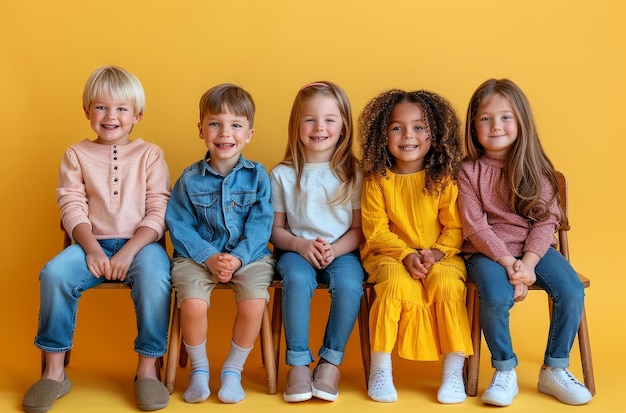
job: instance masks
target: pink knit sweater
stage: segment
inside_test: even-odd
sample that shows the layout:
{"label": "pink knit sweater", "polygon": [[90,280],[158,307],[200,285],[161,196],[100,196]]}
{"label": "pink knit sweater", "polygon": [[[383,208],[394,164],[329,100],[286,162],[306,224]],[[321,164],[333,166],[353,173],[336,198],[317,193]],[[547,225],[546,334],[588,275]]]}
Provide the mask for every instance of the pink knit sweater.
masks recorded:
{"label": "pink knit sweater", "polygon": [[157,145],[137,139],[125,145],[106,145],[84,140],[67,149],[62,160],[59,173],[57,192],[57,199],[60,209],[63,226],[71,237],[75,227],[82,223],[90,223],[95,239],[124,238],[129,239],[134,235],[138,227],[145,226],[154,229],[161,238],[165,230],[165,212],[170,193],[170,176],[163,152]]}
{"label": "pink knit sweater", "polygon": [[[534,222],[517,215],[504,200],[509,200],[510,189],[503,175],[503,159],[484,156],[475,161],[466,160],[462,164],[458,183],[459,193],[458,200],[461,217],[464,242],[462,248],[465,253],[481,253],[495,261],[510,255],[516,257],[522,256],[526,252],[532,252],[543,257],[550,246],[556,244],[555,233],[559,226],[561,213],[556,197],[550,205],[548,217],[542,221]],[[542,199],[552,199],[554,195],[548,179],[544,177],[542,188]],[[503,192],[500,197],[496,191],[500,186]]]}

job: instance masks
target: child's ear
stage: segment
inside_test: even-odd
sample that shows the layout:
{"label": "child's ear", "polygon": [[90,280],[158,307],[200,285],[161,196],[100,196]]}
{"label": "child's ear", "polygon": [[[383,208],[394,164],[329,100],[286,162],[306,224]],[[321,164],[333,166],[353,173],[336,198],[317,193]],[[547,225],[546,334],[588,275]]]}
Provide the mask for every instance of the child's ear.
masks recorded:
{"label": "child's ear", "polygon": [[87,119],[90,120],[90,118],[89,109],[85,107],[83,107],[83,110]]}
{"label": "child's ear", "polygon": [[143,116],[143,112],[139,112],[141,113],[136,114],[134,118],[133,124],[135,124],[139,122],[142,118]]}
{"label": "child's ear", "polygon": [[199,133],[199,137],[200,139],[204,139],[203,134],[203,130],[201,121],[200,123],[199,121],[197,125]]}
{"label": "child's ear", "polygon": [[248,133],[248,136],[246,140],[246,143],[249,143],[250,142],[253,135],[255,131],[254,129],[250,129]]}

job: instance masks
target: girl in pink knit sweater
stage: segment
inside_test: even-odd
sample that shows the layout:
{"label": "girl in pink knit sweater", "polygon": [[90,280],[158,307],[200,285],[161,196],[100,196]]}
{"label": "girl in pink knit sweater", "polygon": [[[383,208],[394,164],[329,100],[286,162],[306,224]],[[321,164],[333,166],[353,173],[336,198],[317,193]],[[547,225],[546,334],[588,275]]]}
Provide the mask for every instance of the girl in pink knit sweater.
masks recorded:
{"label": "girl in pink knit sweater", "polygon": [[518,393],[517,379],[515,371],[518,361],[512,347],[509,325],[509,311],[515,303],[525,299],[530,285],[536,284],[548,293],[553,303],[548,340],[538,381],[538,391],[555,397],[565,404],[580,405],[591,401],[592,395],[568,370],[570,351],[580,323],[584,298],[584,288],[571,264],[554,248],[556,244],[555,233],[561,221],[561,211],[558,200],[558,189],[554,167],[541,146],[528,100],[518,86],[508,79],[491,79],[480,85],[471,98],[467,112],[465,142],[466,158],[462,164],[458,182],[459,192],[458,203],[461,216],[464,241],[462,249],[465,254],[468,278],[477,284],[479,293],[481,326],[491,354],[492,365],[496,370],[491,383],[481,398],[484,403],[499,406],[509,406]]}

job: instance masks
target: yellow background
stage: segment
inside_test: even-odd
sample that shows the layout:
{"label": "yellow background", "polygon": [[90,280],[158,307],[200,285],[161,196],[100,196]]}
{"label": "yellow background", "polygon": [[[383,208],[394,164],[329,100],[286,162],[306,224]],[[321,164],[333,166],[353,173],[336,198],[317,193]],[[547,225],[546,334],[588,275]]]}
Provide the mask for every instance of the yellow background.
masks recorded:
{"label": "yellow background", "polygon": [[[490,77],[509,77],[519,84],[531,100],[543,145],[556,166],[568,176],[570,185],[571,254],[574,266],[591,279],[592,287],[587,292],[587,306],[598,393],[592,404],[581,409],[620,410],[624,368],[624,283],[620,260],[626,226],[623,219],[625,138],[623,125],[626,65],[624,54],[624,3],[615,0],[577,1],[558,0],[492,1],[353,0],[281,1],[136,0],[124,2],[26,1],[4,1],[0,15],[0,124],[2,128],[2,256],[0,313],[4,333],[0,343],[0,411],[19,411],[21,395],[38,376],[39,352],[32,344],[37,322],[39,269],[60,249],[59,215],[55,200],[57,170],[63,151],[74,142],[94,136],[81,110],[81,93],[86,78],[98,65],[117,64],[138,75],[148,95],[145,116],[131,135],[159,144],[165,151],[173,182],[184,167],[200,158],[206,150],[197,133],[197,101],[204,91],[217,83],[234,82],[251,92],[257,104],[256,133],[243,154],[272,168],[281,158],[285,147],[288,114],[294,96],[300,85],[317,80],[332,80],[348,92],[356,117],[368,99],[386,88],[431,89],[450,99],[463,119],[469,97],[478,84]],[[56,411],[110,411],[135,410],[132,395],[134,316],[126,293],[90,292],[81,302],[74,358],[69,371],[75,389],[55,407]],[[382,408],[456,408],[437,405],[434,395],[439,381],[438,365],[395,361],[401,401],[390,407],[368,401],[360,374],[358,338],[352,337],[343,369],[342,395],[333,408],[351,407],[367,410]],[[533,390],[545,343],[547,316],[543,294],[536,293],[513,310],[514,345],[520,357],[520,396],[511,408],[559,409],[561,404]],[[290,408],[277,396],[268,398],[254,375],[262,373],[255,358],[246,365],[248,399],[233,410],[264,406],[268,409]],[[230,328],[230,320],[214,319],[210,352],[212,375],[217,378]],[[322,295],[316,302],[311,348],[318,349],[327,303]],[[201,408],[180,402],[187,374],[180,370],[170,410]],[[484,347],[480,391],[484,390],[491,375],[488,352]],[[214,302],[221,314],[233,313],[232,297],[226,296]],[[582,379],[576,346],[572,354],[572,370]],[[477,397],[466,401],[465,408],[482,405]],[[284,365],[279,376],[279,393],[284,389]],[[212,395],[211,408],[221,406]],[[314,401],[307,408],[323,405]]]}

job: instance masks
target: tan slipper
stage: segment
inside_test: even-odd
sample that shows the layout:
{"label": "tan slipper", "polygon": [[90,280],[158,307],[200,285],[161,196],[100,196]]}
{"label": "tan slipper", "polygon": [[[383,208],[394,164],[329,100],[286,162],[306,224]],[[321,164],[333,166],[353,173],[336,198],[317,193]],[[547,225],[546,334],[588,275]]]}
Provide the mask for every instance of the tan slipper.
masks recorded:
{"label": "tan slipper", "polygon": [[312,396],[327,401],[335,401],[338,397],[338,384],[340,376],[340,371],[336,366],[330,363],[319,363],[314,371],[314,378],[311,386],[312,390]]}
{"label": "tan slipper", "polygon": [[144,378],[142,379],[136,380],[134,384],[137,403],[140,410],[147,411],[159,410],[167,406],[169,401],[169,392],[164,384],[158,380],[149,378]]}
{"label": "tan slipper", "polygon": [[287,377],[287,386],[282,398],[287,402],[299,402],[308,400],[312,398],[311,388],[312,374],[308,366],[293,366],[289,371]]}
{"label": "tan slipper", "polygon": [[71,388],[71,384],[68,378],[66,376],[63,382],[59,382],[55,380],[47,379],[41,379],[34,383],[27,391],[24,396],[22,403],[22,409],[27,413],[44,413],[51,409],[55,401],[68,393]]}

